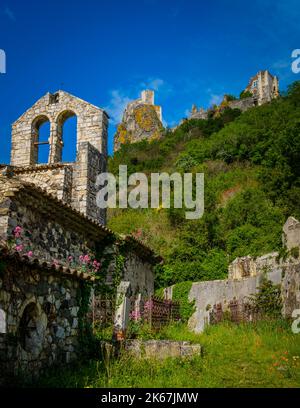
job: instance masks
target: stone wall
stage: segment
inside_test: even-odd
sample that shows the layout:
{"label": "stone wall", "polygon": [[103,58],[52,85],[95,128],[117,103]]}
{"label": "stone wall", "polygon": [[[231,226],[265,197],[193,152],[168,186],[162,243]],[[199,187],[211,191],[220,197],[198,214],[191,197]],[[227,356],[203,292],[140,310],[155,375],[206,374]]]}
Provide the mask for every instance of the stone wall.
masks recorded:
{"label": "stone wall", "polygon": [[37,163],[37,154],[38,146],[34,143],[38,142],[39,134],[39,129],[42,124],[48,121],[50,122],[50,128],[49,143],[50,147],[49,160],[49,164],[61,162],[62,157],[63,139],[63,135],[62,131],[64,122],[71,116],[77,116],[77,144],[84,142],[90,142],[97,150],[105,155],[107,154],[107,137],[108,117],[105,111],[66,92],[59,91],[54,94],[48,93],[40,99],[17,120],[12,126],[12,139],[11,162],[12,166],[29,166]]}
{"label": "stone wall", "polygon": [[247,277],[256,276],[259,274],[273,270],[281,270],[281,264],[277,261],[279,256],[278,252],[274,252],[258,257],[253,257],[249,256],[236,258],[229,266],[228,271],[228,278],[236,280],[237,279],[241,279]]}
{"label": "stone wall", "polygon": [[293,217],[289,217],[285,224],[283,228],[283,245],[285,245],[288,250],[290,250],[294,248],[300,247],[300,222]]}
{"label": "stone wall", "polygon": [[105,156],[98,151],[95,147],[88,142],[79,144],[77,155],[77,160],[74,166],[74,177],[72,195],[72,206],[79,211],[93,219],[97,220],[104,225],[106,224],[106,210],[98,208],[96,201],[96,197],[97,191],[95,186],[96,184],[96,179],[99,174],[106,171],[106,161]]}
{"label": "stone wall", "polygon": [[27,380],[32,376],[37,376],[45,369],[55,365],[64,365],[76,359],[79,351],[78,334],[80,295],[80,288],[83,282],[78,279],[61,274],[53,268],[49,269],[36,264],[32,265],[23,262],[19,257],[13,258],[4,257],[0,254],[1,269],[0,278],[0,309],[1,313],[0,336],[0,382],[13,376],[24,373]]}
{"label": "stone wall", "polygon": [[[189,300],[195,303],[195,312],[189,320],[189,327],[196,332],[201,332],[207,324],[210,324],[213,317],[213,311],[219,307],[222,312],[229,311],[230,305],[234,302],[241,308],[249,302],[249,296],[257,292],[262,277],[266,275],[268,279],[275,284],[280,285],[281,289],[282,305],[282,316],[291,318],[293,311],[300,308],[300,259],[299,255],[300,243],[300,222],[293,217],[289,217],[283,228],[283,243],[288,252],[286,258],[280,258],[279,253],[275,252],[258,257],[254,257],[248,256],[237,258],[229,265],[228,272],[228,279],[224,280],[219,280],[199,282],[193,283],[189,296]],[[172,299],[173,288],[169,287],[164,289],[164,297],[167,299]],[[290,251],[291,249],[298,249],[295,253]]]}
{"label": "stone wall", "polygon": [[243,112],[255,106],[255,100],[253,97],[250,97],[242,99],[236,100],[235,100],[228,102],[228,107],[232,109],[239,109]]}
{"label": "stone wall", "polygon": [[284,317],[288,317],[291,318],[293,311],[300,308],[300,261],[295,261],[287,264],[283,266],[283,278],[281,287],[281,291],[283,300],[283,308],[282,312]]}
{"label": "stone wall", "polygon": [[[210,324],[211,313],[214,307],[218,304],[222,304],[222,310],[225,311],[229,309],[230,301],[236,300],[241,304],[246,301],[249,296],[256,293],[260,280],[260,275],[236,280],[229,279],[225,280],[217,280],[193,283],[189,296],[189,301],[195,301],[195,312],[189,321],[189,327],[196,332],[202,332],[206,325]],[[268,277],[273,283],[278,284],[281,282],[281,273],[278,271],[268,273]]]}
{"label": "stone wall", "polygon": [[[97,175],[106,170],[108,116],[103,110],[63,91],[59,91],[55,94],[47,94],[38,101],[19,118],[12,126],[12,143],[11,160],[12,170],[23,180],[31,182],[72,206],[77,210],[105,225],[106,219],[106,210],[101,210],[97,207],[95,183]],[[77,116],[77,149],[76,162],[68,163],[62,163],[63,135],[63,124],[70,116]],[[41,165],[37,164],[39,133],[40,126],[46,121],[50,122],[50,131],[49,140],[50,150],[48,163]]]}
{"label": "stone wall", "polygon": [[21,169],[15,168],[14,172],[20,180],[23,180],[32,183],[45,190],[49,193],[55,196],[59,199],[66,203],[71,204],[72,194],[73,170],[72,165],[55,164],[53,165],[47,165],[33,166],[29,168]]}
{"label": "stone wall", "polygon": [[23,204],[22,201],[15,200],[10,206],[10,210],[8,224],[8,239],[13,239],[13,231],[16,226],[21,226],[23,230],[20,241],[26,251],[32,251],[34,256],[49,261],[68,262],[68,257],[72,256],[74,260],[78,260],[81,255],[91,252],[95,252],[96,246],[94,240],[87,237],[84,233],[80,233],[77,228],[72,227],[72,225],[68,225],[68,220],[64,220],[59,213],[54,216],[47,216],[47,220],[45,223],[45,214],[36,209]]}
{"label": "stone wall", "polygon": [[147,298],[154,294],[154,279],[153,266],[148,262],[142,259],[133,252],[128,250],[125,261],[124,270],[124,274],[122,280],[131,282],[131,287],[132,295],[136,297],[139,293],[143,298]]}

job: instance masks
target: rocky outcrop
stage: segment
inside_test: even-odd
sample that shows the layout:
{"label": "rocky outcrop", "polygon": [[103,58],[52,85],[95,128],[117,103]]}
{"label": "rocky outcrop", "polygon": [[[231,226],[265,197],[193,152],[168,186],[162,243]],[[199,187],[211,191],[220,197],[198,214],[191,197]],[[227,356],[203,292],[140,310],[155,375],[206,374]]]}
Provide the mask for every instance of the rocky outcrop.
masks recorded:
{"label": "rocky outcrop", "polygon": [[114,140],[114,151],[118,150],[122,144],[138,142],[144,139],[151,140],[160,139],[162,130],[163,130],[161,108],[160,106],[154,105],[154,92],[147,90],[148,91],[143,91],[140,98],[128,104],[124,112],[122,122],[118,125]]}

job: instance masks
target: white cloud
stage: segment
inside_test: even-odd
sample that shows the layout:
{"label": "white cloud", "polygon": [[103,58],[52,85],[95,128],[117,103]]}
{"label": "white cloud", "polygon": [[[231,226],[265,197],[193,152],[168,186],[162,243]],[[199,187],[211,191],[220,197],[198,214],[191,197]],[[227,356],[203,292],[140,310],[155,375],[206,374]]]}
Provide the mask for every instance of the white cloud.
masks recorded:
{"label": "white cloud", "polygon": [[280,60],[278,61],[274,63],[273,62],[272,68],[274,69],[278,69],[278,70],[287,68],[288,67],[292,64],[291,63],[283,60]]}
{"label": "white cloud", "polygon": [[186,109],[184,113],[184,117],[189,117],[191,113],[191,109]]}
{"label": "white cloud", "polygon": [[160,95],[164,95],[168,94],[172,92],[172,86],[162,79],[160,78],[149,77],[149,78],[139,84],[140,89],[151,89],[157,92],[159,92]]}
{"label": "white cloud", "polygon": [[117,89],[110,91],[110,99],[108,104],[105,108],[111,119],[111,123],[115,125],[121,122],[124,110],[128,103],[139,98],[142,90],[147,89],[151,89],[155,91],[164,96],[172,91],[172,87],[160,78],[149,77],[145,80],[141,82],[137,82],[136,86],[130,88],[121,89]]}
{"label": "white cloud", "polygon": [[16,18],[14,12],[8,7],[7,6],[4,10],[4,14],[12,21],[16,21]]}
{"label": "white cloud", "polygon": [[109,105],[105,107],[105,109],[109,115],[111,119],[112,124],[116,125],[117,124],[121,122],[124,110],[128,103],[132,101],[133,100],[126,96],[119,90],[113,90],[109,93],[111,94],[111,98],[109,102]]}
{"label": "white cloud", "polygon": [[210,96],[209,104],[210,106],[214,105],[218,105],[222,102],[223,98],[223,94],[213,94],[213,92]]}

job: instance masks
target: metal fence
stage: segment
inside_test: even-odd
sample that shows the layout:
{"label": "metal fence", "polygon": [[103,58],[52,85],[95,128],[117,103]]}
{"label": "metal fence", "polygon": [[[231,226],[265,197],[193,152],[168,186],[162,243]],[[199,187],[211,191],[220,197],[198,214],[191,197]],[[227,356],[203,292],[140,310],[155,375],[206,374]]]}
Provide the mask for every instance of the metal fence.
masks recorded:
{"label": "metal fence", "polygon": [[105,295],[92,295],[91,302],[91,311],[89,316],[94,326],[101,327],[105,327],[113,324],[114,319],[115,303],[115,296]]}
{"label": "metal fence", "polygon": [[215,304],[212,309],[210,313],[210,324],[216,324],[222,321],[227,320],[231,321],[238,324],[238,323],[256,321],[260,319],[260,314],[252,305],[248,303],[240,302],[236,299],[234,299],[229,302],[227,310],[223,310],[223,307],[221,303]]}
{"label": "metal fence", "polygon": [[180,320],[180,306],[179,302],[174,301],[170,300],[166,300],[156,297],[151,297],[144,305],[143,317],[146,322],[149,323],[152,328],[158,329],[172,321],[176,321]]}

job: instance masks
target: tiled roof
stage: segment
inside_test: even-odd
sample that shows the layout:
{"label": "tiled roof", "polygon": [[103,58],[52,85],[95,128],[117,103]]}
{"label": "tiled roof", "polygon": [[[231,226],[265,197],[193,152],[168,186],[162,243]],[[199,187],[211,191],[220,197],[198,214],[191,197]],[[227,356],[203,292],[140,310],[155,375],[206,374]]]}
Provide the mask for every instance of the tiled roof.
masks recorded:
{"label": "tiled roof", "polygon": [[8,259],[15,260],[20,263],[30,266],[33,266],[43,271],[61,274],[67,276],[71,278],[75,278],[93,282],[96,278],[91,275],[83,272],[76,269],[69,268],[56,263],[53,263],[33,257],[29,257],[21,254],[15,250],[9,250],[3,241],[0,241],[0,259]]}
{"label": "tiled roof", "polygon": [[139,240],[130,235],[124,235],[126,236],[121,236],[122,239],[130,245],[141,258],[146,260],[153,264],[161,263],[164,259],[160,256],[155,254],[153,250],[148,246]]}
{"label": "tiled roof", "polygon": [[99,222],[85,215],[68,204],[64,203],[64,202],[48,192],[32,183],[22,181],[16,177],[7,177],[0,174],[0,202],[7,197],[22,196],[27,199],[25,202],[30,205],[30,202],[35,199],[40,199],[42,195],[46,200],[45,205],[49,213],[53,212],[56,216],[63,215],[64,219],[78,226],[80,225],[85,226],[87,231],[97,237],[114,236],[113,231],[103,225]]}
{"label": "tiled roof", "polygon": [[[131,244],[131,246],[140,257],[152,263],[158,263],[162,261],[162,258],[156,255],[152,249],[132,236],[127,236],[123,237],[115,233],[110,229],[104,226],[99,222],[87,216],[76,210],[70,205],[65,203],[45,190],[31,183],[18,179],[18,177],[7,177],[0,174],[0,203],[6,198],[17,196],[23,197],[26,204],[29,205],[32,200],[41,198],[41,196],[45,198],[45,210],[50,213],[55,214],[55,217],[60,216],[64,218],[64,222],[68,222],[82,229],[87,233],[93,235],[94,239],[102,239],[106,237],[112,237],[123,240]],[[0,208],[0,215],[4,215],[6,208]]]}

